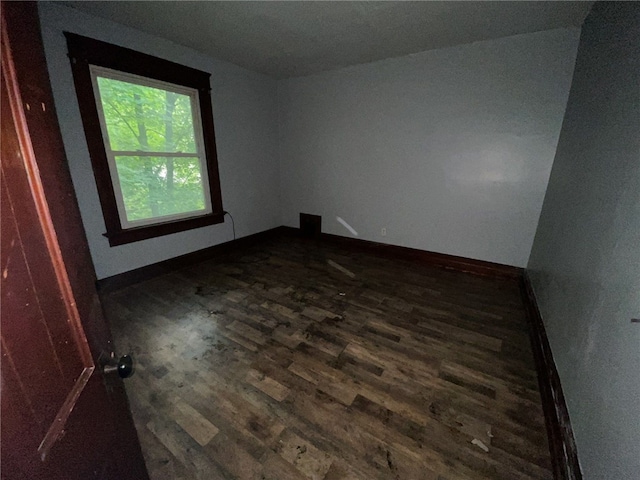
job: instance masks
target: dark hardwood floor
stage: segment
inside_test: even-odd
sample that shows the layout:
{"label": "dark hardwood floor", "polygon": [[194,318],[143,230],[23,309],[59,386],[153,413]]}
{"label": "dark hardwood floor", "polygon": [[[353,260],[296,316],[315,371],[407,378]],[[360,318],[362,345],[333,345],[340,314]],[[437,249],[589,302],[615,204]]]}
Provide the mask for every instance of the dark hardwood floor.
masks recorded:
{"label": "dark hardwood floor", "polygon": [[104,300],[119,351],[133,353],[138,369],[126,385],[148,468],[153,479],[372,479],[552,479],[543,413],[518,281],[487,278],[379,258],[320,242],[283,236],[216,260],[209,261],[108,294]]}

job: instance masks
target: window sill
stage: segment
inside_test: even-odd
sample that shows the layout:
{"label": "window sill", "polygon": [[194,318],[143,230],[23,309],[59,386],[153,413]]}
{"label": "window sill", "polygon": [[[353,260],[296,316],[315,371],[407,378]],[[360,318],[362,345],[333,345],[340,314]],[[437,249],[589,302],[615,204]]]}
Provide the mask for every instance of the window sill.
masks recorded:
{"label": "window sill", "polygon": [[113,231],[103,234],[109,241],[111,247],[148,239],[188,230],[194,229],[210,225],[222,223],[224,220],[224,213],[221,212],[175,221]]}

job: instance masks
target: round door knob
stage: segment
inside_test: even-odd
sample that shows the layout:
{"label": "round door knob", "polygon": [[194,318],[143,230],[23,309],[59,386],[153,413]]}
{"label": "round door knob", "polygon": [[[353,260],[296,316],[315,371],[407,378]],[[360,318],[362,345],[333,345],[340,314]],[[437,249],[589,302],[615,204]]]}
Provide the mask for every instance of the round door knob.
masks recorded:
{"label": "round door knob", "polygon": [[133,358],[129,355],[123,355],[116,363],[112,363],[105,365],[103,370],[105,374],[117,372],[120,378],[128,378],[133,375],[134,371]]}

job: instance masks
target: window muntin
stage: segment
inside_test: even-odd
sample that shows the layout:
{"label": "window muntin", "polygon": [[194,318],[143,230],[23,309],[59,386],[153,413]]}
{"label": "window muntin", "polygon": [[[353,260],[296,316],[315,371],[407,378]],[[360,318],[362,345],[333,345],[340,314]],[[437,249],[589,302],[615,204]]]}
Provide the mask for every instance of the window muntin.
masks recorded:
{"label": "window muntin", "polygon": [[179,220],[213,213],[212,209],[204,144],[198,90],[94,65],[89,67],[108,165],[121,225],[123,229]]}

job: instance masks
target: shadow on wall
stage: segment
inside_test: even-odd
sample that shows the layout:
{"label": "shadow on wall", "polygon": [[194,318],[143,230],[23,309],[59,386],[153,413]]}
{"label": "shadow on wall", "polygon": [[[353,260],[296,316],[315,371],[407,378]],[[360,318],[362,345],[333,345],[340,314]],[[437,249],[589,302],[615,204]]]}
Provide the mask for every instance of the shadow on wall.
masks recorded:
{"label": "shadow on wall", "polygon": [[633,2],[600,2],[595,5],[583,28],[573,82],[553,167],[528,267],[563,386],[585,479],[637,479],[640,465],[640,324],[635,321],[640,315],[640,5]]}

